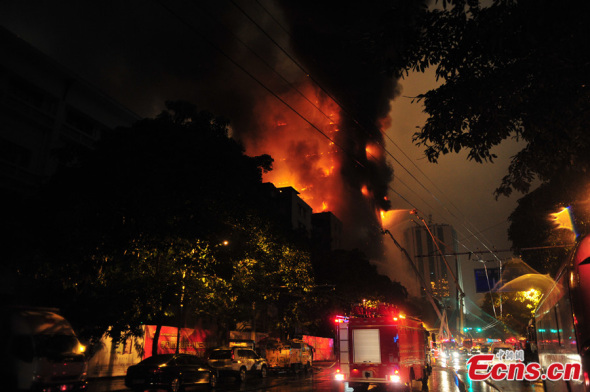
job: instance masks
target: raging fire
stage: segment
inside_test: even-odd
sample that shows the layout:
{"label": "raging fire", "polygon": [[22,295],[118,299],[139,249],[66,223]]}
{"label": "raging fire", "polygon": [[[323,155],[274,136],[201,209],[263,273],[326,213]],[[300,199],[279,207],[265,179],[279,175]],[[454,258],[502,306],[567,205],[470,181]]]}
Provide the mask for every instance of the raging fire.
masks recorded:
{"label": "raging fire", "polygon": [[363,185],[361,188],[361,192],[363,196],[368,197],[369,195],[369,191],[366,185]]}
{"label": "raging fire", "polygon": [[[289,107],[273,96],[262,97],[255,102],[248,131],[241,134],[248,155],[270,154],[274,159],[273,170],[263,174],[263,181],[272,183],[277,187],[291,187],[299,192],[299,196],[317,212],[330,211],[344,223],[345,234],[353,245],[362,247],[372,244],[364,250],[378,254],[382,233],[377,229],[384,217],[381,212],[389,209],[390,204],[386,196],[392,172],[381,151],[382,133],[377,130],[357,129],[360,125],[349,118],[349,114],[342,112],[339,106],[320,89],[312,86],[306,79],[298,88],[305,98],[297,91],[289,90],[280,96]],[[358,146],[364,146],[364,150],[359,151]],[[341,115],[347,116],[342,120]]]}
{"label": "raging fire", "polygon": [[307,84],[298,89],[315,104],[311,104],[294,91],[281,97],[319,129],[316,129],[297,114],[272,97],[259,101],[255,109],[255,115],[258,120],[257,125],[260,131],[256,140],[245,140],[248,155],[270,154],[274,159],[273,170],[263,175],[264,182],[271,182],[278,187],[291,186],[299,192],[302,199],[311,206],[314,212],[326,211],[328,205],[333,209],[338,207],[343,189],[342,179],[339,173],[341,155],[333,141],[340,122],[339,107],[334,101],[315,88]]}

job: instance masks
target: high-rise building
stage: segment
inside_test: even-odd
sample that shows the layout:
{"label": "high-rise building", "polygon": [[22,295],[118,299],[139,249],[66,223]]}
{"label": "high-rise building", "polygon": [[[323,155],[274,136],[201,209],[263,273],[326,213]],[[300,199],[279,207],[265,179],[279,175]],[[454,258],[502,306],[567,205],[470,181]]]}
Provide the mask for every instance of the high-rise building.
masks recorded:
{"label": "high-rise building", "polygon": [[312,208],[299,197],[299,192],[291,187],[276,188],[272,183],[268,182],[262,184],[263,189],[263,193],[269,208],[279,215],[283,221],[289,224],[292,230],[302,233],[306,238],[311,239],[312,227]]}
{"label": "high-rise building", "polygon": [[74,74],[7,30],[0,27],[0,194],[21,195],[33,190],[48,179],[55,172],[58,162],[55,155],[56,149],[66,146],[74,146],[78,148],[91,148],[105,130],[121,126],[127,126],[138,120],[138,116],[128,110]]}
{"label": "high-rise building", "polygon": [[[449,317],[451,328],[458,328],[459,311],[461,309],[459,292],[457,285],[463,287],[461,268],[461,263],[457,254],[457,235],[452,226],[445,224],[428,224],[431,233],[423,226],[409,228],[405,234],[409,252],[425,282],[434,296],[440,301],[446,309]],[[451,318],[452,313],[457,317]]]}
{"label": "high-rise building", "polygon": [[329,251],[342,248],[342,234],[343,224],[332,212],[326,211],[324,212],[316,213],[312,214],[312,238],[315,248],[322,251]]}

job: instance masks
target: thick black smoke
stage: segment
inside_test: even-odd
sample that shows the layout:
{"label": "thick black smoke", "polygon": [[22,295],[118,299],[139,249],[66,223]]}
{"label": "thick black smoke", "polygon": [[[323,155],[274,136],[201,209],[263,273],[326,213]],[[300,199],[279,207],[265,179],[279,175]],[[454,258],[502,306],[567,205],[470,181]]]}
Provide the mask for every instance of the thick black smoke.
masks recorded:
{"label": "thick black smoke", "polygon": [[[369,144],[385,146],[380,127],[390,110],[390,102],[398,91],[397,80],[404,61],[404,49],[413,39],[416,19],[424,4],[418,1],[376,1],[343,3],[336,1],[323,1],[304,0],[295,2],[285,1],[286,16],[289,22],[294,50],[313,76],[335,97],[342,107],[342,131],[339,135],[338,144],[344,146],[342,174],[350,190],[345,196],[349,209],[343,218],[354,243],[360,242],[363,249],[373,256],[380,256],[380,225],[374,209],[388,210],[390,205],[387,199],[388,189],[393,178],[393,171],[386,163],[385,154],[377,159],[366,155],[365,146]],[[360,193],[360,188],[366,184],[372,196],[372,202],[368,202]]]}
{"label": "thick black smoke", "polygon": [[[290,83],[297,84],[308,77],[281,51],[280,47],[290,52],[320,85],[343,106],[342,123],[337,142],[341,147],[341,172],[347,186],[342,195],[347,207],[336,214],[344,221],[348,244],[363,249],[373,256],[380,254],[380,234],[376,208],[388,209],[387,192],[393,173],[383,156],[376,160],[366,157],[365,146],[369,143],[385,145],[378,124],[388,114],[390,101],[396,95],[398,70],[403,61],[404,46],[412,36],[413,23],[422,2],[404,0],[348,2],[301,0],[297,1],[189,0],[158,1],[142,0],[83,2],[76,0],[49,1],[41,0],[5,0],[0,5],[0,24],[93,84],[141,116],[153,116],[161,110],[166,99],[182,99],[196,103],[200,109],[207,109],[231,119],[234,137],[252,140],[258,138],[254,105],[269,93],[261,83],[280,95],[291,88],[269,68],[277,69]],[[369,200],[359,192],[364,184],[373,196]],[[259,54],[254,55],[245,45]]]}

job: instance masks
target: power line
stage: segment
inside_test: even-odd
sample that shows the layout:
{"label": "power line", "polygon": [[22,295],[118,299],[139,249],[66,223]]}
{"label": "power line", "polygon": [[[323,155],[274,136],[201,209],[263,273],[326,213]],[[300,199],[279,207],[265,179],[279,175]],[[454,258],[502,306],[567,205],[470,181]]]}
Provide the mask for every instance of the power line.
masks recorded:
{"label": "power line", "polygon": [[[229,1],[239,10],[289,58],[325,93],[336,102],[339,106],[359,128],[366,131],[364,127],[349,113],[339,101],[323,88],[321,84],[297,61],[260,26],[257,22],[232,0]],[[457,216],[447,209],[445,205],[420,181],[389,151],[380,143],[376,143],[427,192],[453,217],[460,220]],[[434,183],[403,151],[385,132],[378,130],[381,135],[383,135],[395,145],[402,153],[420,172],[446,199],[450,201],[448,197]],[[257,1],[257,3],[291,38],[291,35],[265,7]],[[478,237],[471,230],[461,223],[463,227],[487,249],[493,254],[493,251]],[[476,232],[481,233],[476,227],[463,216],[463,221],[467,221]],[[451,202],[449,203],[462,215],[459,209]],[[401,197],[399,193],[394,191],[397,195]]]}
{"label": "power line", "polygon": [[[338,144],[310,121],[279,96],[261,81],[254,76],[224,51],[208,39],[202,32],[198,32],[207,42],[213,46],[229,60],[254,80],[266,90],[274,96],[331,142],[338,146],[345,154],[349,155],[356,164],[365,169],[367,168],[354,156],[343,147]],[[265,30],[249,15],[239,6],[232,0],[229,1],[276,46],[296,65],[328,96],[332,99],[351,120],[365,132],[367,131],[335,98],[318,83],[296,59],[292,56]],[[457,218],[452,212],[448,210],[440,200],[419,180],[389,151],[377,140],[377,144],[426,191],[452,216]],[[250,50],[253,54],[292,88],[296,90],[301,96],[309,102],[325,116],[329,118],[321,109],[307,98],[301,91],[297,89],[265,61],[254,51],[250,48],[240,39],[232,33],[235,39],[237,40]],[[390,186],[388,188],[410,205],[416,208],[416,206]],[[429,208],[434,209],[409,186],[403,182],[397,177],[400,182],[417,195]],[[264,6],[258,3],[273,19],[284,31],[288,33]],[[417,169],[432,183],[436,186],[419,168]],[[174,15],[186,24],[188,23],[177,15]],[[169,12],[174,13],[169,7],[164,6]],[[399,148],[387,134],[384,135],[395,144]],[[475,235],[469,229],[465,227],[474,237]],[[190,25],[191,30],[195,30],[194,26]],[[380,130],[378,134],[383,135]],[[486,246],[482,241],[482,245]]]}
{"label": "power line", "polygon": [[324,137],[336,146],[340,148],[345,154],[349,155],[356,164],[365,169],[367,168],[344,148],[337,143],[324,132],[299,112],[291,105],[283,99],[269,87],[251,73],[217,45],[210,40],[199,30],[189,23],[165,4],[163,0],[157,0],[159,4],[193,31],[195,32],[209,44],[225,57],[235,66],[246,74],[265,90],[277,99],[299,117],[307,123]]}

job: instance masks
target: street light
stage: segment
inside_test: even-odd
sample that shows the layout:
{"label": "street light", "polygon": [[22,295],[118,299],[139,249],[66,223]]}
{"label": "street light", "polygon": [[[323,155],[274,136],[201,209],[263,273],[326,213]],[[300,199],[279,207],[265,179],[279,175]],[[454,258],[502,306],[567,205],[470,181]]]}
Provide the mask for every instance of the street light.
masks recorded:
{"label": "street light", "polygon": [[180,306],[178,322],[177,329],[177,338],[176,345],[175,354],[179,354],[180,349],[181,329],[184,313],[184,305],[185,287],[185,283],[186,271],[184,268],[182,271],[181,289],[180,302]]}

